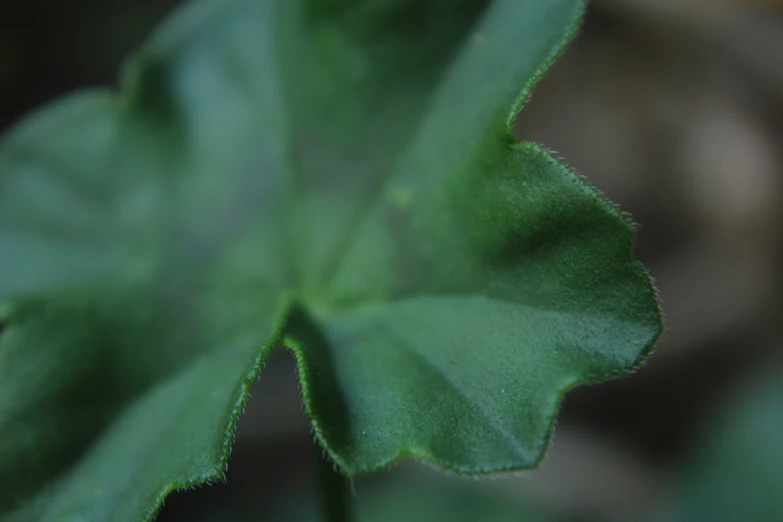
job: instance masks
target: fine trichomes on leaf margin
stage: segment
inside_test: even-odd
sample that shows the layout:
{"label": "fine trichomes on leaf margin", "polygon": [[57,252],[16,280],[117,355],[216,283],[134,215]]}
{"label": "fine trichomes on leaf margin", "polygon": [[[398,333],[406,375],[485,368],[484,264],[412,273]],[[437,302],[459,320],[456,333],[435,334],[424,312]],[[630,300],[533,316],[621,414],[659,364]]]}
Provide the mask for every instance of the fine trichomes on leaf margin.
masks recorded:
{"label": "fine trichomes on leaf margin", "polygon": [[122,95],[88,91],[59,102],[17,126],[0,144],[0,298],[9,303],[3,317],[9,327],[0,338],[0,482],[0,509],[8,520],[149,520],[170,491],[220,478],[226,463],[236,420],[269,349],[284,342],[297,356],[305,404],[320,442],[346,474],[371,473],[409,454],[458,473],[479,474],[534,467],[544,453],[559,402],[570,386],[622,374],[637,365],[660,333],[660,318],[650,278],[631,256],[633,230],[621,213],[547,152],[532,144],[513,142],[513,118],[535,82],[573,33],[584,6],[574,0],[418,1],[197,1],[170,18],[130,62]]}

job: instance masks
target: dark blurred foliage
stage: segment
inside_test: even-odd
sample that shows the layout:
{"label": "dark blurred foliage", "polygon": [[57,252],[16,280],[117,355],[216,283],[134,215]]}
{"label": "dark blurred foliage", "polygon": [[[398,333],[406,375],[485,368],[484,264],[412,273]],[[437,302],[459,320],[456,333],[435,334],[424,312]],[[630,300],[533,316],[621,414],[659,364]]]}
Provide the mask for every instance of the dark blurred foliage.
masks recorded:
{"label": "dark blurred foliage", "polygon": [[112,85],[116,83],[119,65],[130,50],[139,45],[150,30],[177,2],[173,0],[80,0],[64,2],[56,0],[4,0],[0,5],[0,130],[32,108],[61,94],[81,87]]}
{"label": "dark blurred foliage", "polygon": [[[703,438],[713,413],[742,378],[751,380],[783,351],[783,2],[712,0],[596,0],[591,3],[584,28],[573,45],[542,82],[518,120],[518,136],[553,148],[641,224],[636,252],[657,279],[668,330],[650,362],[633,375],[611,382],[579,389],[567,396],[552,449],[543,469],[518,479],[489,482],[495,490],[519,492],[557,509],[558,520],[635,519],[665,503],[673,486],[668,477],[687,463]],[[175,4],[174,0],[5,0],[0,3],[0,131],[31,109],[68,91],[87,86],[116,85],[122,59]],[[313,483],[313,460],[319,455],[300,407],[292,360],[280,355],[267,366],[242,419],[226,485],[174,495],[167,503],[160,520],[207,520],[252,519],[306,493]],[[356,481],[359,498],[380,479]],[[400,477],[410,465],[379,480]],[[780,412],[783,404],[771,403],[772,410]]]}

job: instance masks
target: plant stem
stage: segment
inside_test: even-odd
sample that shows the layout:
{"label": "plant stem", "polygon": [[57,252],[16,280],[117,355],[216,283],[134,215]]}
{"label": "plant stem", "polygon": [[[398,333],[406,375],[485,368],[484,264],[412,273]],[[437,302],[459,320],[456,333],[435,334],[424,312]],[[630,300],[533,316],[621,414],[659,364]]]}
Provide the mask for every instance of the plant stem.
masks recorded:
{"label": "plant stem", "polygon": [[318,468],[320,491],[320,496],[322,519],[325,522],[351,522],[353,517],[350,509],[348,479],[344,476],[335,471],[333,462],[325,454],[321,454],[318,459]]}

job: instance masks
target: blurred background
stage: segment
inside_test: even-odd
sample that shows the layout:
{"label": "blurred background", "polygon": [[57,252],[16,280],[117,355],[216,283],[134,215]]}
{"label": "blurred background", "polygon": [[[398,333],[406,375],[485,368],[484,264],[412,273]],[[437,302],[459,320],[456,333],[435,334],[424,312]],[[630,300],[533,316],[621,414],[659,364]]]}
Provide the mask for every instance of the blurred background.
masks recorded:
{"label": "blurred background", "polygon": [[[476,482],[444,476],[409,462],[377,477],[356,480],[352,487],[365,520],[507,520],[511,521],[686,520],[783,521],[783,458],[783,370],[775,370],[783,350],[783,1],[768,0],[592,0],[580,36],[540,84],[517,122],[517,137],[549,146],[640,223],[636,253],[657,280],[668,329],[652,358],[632,376],[575,390],[566,398],[550,453],[542,470],[500,480]],[[0,4],[0,132],[40,104],[80,87],[115,84],[119,63],[176,3],[172,0],[3,0]],[[159,520],[304,520],[312,516],[317,450],[300,403],[292,358],[280,353],[267,366],[241,421],[226,483],[177,494],[168,499]]]}

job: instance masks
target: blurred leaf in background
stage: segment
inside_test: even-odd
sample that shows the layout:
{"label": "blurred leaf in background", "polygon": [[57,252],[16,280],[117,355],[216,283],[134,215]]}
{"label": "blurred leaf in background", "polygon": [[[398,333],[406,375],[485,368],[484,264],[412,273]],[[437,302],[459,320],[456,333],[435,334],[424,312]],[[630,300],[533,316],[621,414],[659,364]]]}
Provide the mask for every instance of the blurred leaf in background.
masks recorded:
{"label": "blurred leaf in background", "polygon": [[[492,482],[483,485],[462,479],[435,477],[431,473],[412,472],[408,470],[366,485],[354,497],[356,505],[356,522],[477,522],[566,522],[567,518],[537,504],[535,500],[521,495],[512,496],[506,491],[491,487]],[[278,513],[271,518],[271,522],[319,522],[318,514],[311,509],[315,502],[305,497],[291,499],[282,503]],[[241,515],[234,519],[234,522],[245,522]]]}
{"label": "blurred leaf in background", "polygon": [[783,364],[777,363],[751,373],[715,414],[712,422],[707,425],[688,459],[688,464],[679,477],[672,507],[659,517],[661,522],[775,522],[783,520]]}

